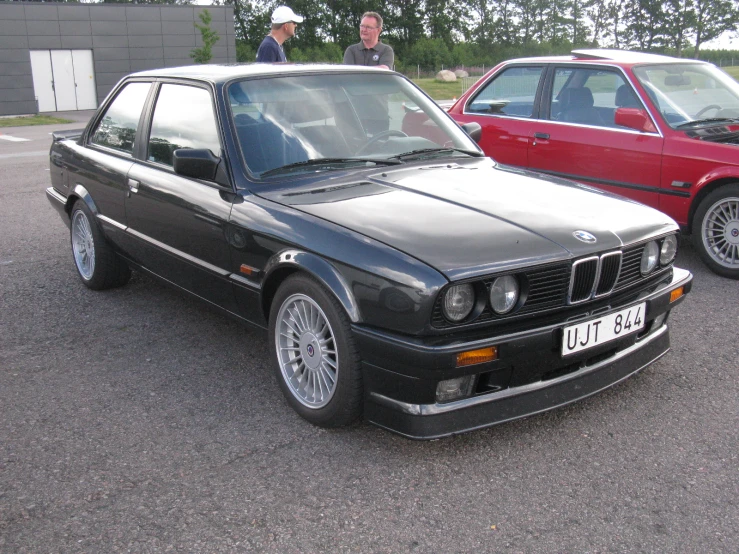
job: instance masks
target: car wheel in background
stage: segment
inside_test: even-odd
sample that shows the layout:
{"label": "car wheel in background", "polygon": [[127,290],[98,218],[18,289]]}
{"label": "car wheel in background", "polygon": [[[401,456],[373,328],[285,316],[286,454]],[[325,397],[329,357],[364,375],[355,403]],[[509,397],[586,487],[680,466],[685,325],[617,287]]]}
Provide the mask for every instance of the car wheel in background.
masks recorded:
{"label": "car wheel in background", "polygon": [[734,279],[739,279],[739,184],[731,184],[714,190],[701,201],[694,218],[692,233],[694,244],[700,255],[709,267],[717,274]]}
{"label": "car wheel in background", "polygon": [[100,290],[122,286],[127,283],[131,275],[129,267],[114,251],[105,239],[97,226],[89,209],[83,201],[79,200],[72,207],[70,232],[73,257],[78,273],[83,283],[92,290]]}
{"label": "car wheel in background", "polygon": [[288,402],[301,416],[313,424],[325,427],[338,427],[348,425],[358,419],[362,410],[362,383],[359,356],[351,334],[348,318],[338,301],[313,279],[305,275],[299,274],[290,277],[280,286],[272,302],[269,321],[270,343],[274,348],[278,382]]}

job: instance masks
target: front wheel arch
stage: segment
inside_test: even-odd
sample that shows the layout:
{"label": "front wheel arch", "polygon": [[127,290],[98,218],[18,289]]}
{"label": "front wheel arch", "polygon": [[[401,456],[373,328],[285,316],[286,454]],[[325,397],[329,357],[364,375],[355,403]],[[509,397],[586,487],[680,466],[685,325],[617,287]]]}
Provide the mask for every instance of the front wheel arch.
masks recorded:
{"label": "front wheel arch", "polygon": [[714,191],[724,186],[739,183],[739,176],[735,177],[726,177],[714,180],[702,186],[702,187],[693,199],[689,210],[687,227],[686,228],[689,234],[692,234],[695,215],[703,199]]}
{"label": "front wheel arch", "polygon": [[344,277],[334,266],[324,259],[313,253],[293,249],[280,252],[271,258],[265,266],[265,276],[262,282],[261,295],[261,306],[265,320],[269,320],[271,304],[274,297],[281,284],[292,275],[299,272],[304,272],[313,278],[335,297],[342,307],[352,323],[358,323],[361,319],[360,311],[356,299]]}

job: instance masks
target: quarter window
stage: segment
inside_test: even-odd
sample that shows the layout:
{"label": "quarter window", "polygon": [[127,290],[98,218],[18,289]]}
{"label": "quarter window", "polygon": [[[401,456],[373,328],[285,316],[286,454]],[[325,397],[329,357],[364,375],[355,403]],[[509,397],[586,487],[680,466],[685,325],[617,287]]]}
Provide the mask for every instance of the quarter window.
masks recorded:
{"label": "quarter window", "polygon": [[536,94],[544,67],[517,67],[509,67],[496,76],[486,85],[481,90],[467,107],[467,112],[487,114],[496,114],[530,118],[533,114]]}
{"label": "quarter window", "polygon": [[130,83],[121,90],[106,111],[99,123],[91,139],[91,143],[130,154],[133,153],[135,138],[143,106],[146,101],[150,87],[150,83]]}
{"label": "quarter window", "polygon": [[183,148],[208,149],[216,156],[221,156],[221,150],[210,92],[205,89],[186,85],[163,84],[159,93],[153,117],[147,155],[147,160],[171,166],[173,165],[173,151]]}

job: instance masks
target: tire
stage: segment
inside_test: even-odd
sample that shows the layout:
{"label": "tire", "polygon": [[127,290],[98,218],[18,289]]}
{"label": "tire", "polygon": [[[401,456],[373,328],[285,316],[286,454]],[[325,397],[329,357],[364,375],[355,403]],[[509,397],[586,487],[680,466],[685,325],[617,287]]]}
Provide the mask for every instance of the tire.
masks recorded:
{"label": "tire", "polygon": [[73,206],[71,214],[70,237],[73,257],[78,274],[83,283],[89,288],[95,290],[101,290],[123,286],[127,283],[131,276],[131,272],[127,264],[117,255],[96,224],[90,210],[82,200],[77,200]]}
{"label": "tire", "polygon": [[297,413],[312,424],[328,428],[347,426],[358,420],[362,413],[362,380],[359,355],[353,339],[347,315],[337,300],[312,278],[302,274],[296,274],[289,277],[279,288],[272,302],[269,320],[269,339],[274,351],[274,366],[279,385],[288,402]]}
{"label": "tire", "polygon": [[739,279],[739,184],[733,183],[719,188],[713,191],[702,200],[696,212],[693,223],[692,236],[694,245],[701,257],[711,270],[722,276],[734,279]]}

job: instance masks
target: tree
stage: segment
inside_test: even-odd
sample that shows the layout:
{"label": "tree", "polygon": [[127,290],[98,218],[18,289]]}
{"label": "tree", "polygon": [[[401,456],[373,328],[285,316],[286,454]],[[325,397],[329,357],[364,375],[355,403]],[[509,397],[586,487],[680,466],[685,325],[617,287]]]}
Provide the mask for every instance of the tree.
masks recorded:
{"label": "tree", "polygon": [[195,27],[200,29],[203,45],[192,50],[190,55],[196,63],[201,64],[208,63],[212,57],[212,47],[220,38],[217,32],[210,27],[212,17],[208,9],[204,9],[199,15],[202,24],[194,23]]}
{"label": "tree", "polygon": [[737,30],[739,26],[739,2],[735,0],[693,0],[694,10],[694,34],[695,40],[694,57],[698,58],[702,44],[720,36],[727,31]]}

